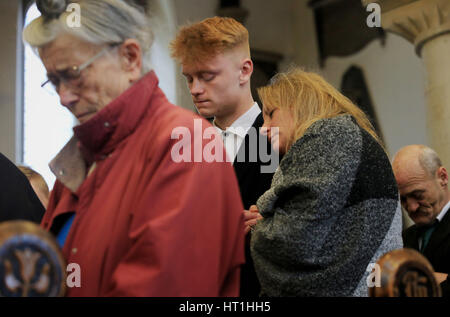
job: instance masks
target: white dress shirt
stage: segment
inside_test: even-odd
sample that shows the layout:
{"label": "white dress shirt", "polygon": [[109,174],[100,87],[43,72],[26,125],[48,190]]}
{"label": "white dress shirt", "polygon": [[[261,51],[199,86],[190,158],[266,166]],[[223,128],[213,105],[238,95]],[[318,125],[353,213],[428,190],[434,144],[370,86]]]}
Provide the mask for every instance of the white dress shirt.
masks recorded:
{"label": "white dress shirt", "polygon": [[234,163],[236,157],[240,147],[246,135],[261,111],[256,101],[253,106],[249,110],[236,120],[234,121],[232,125],[225,130],[223,130],[216,125],[213,120],[213,124],[222,137],[229,162]]}
{"label": "white dress shirt", "polygon": [[450,208],[450,200],[443,208],[442,210],[437,217],[437,218],[440,223]]}

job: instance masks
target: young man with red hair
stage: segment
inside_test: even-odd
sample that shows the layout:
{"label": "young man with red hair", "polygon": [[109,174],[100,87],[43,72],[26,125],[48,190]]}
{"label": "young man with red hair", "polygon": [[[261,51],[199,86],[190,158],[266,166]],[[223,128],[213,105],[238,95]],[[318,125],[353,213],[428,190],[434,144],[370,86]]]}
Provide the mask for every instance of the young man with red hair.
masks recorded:
{"label": "young man with red hair", "polygon": [[[242,199],[245,209],[249,209],[270,186],[274,170],[269,173],[262,172],[262,167],[266,162],[262,162],[260,154],[260,138],[267,138],[259,134],[259,128],[264,124],[260,108],[253,98],[251,92],[250,81],[253,70],[253,63],[250,56],[249,35],[247,30],[242,24],[231,18],[213,17],[194,24],[182,27],[171,45],[172,55],[182,66],[182,72],[186,79],[194,103],[201,116],[213,119],[213,124],[223,139],[228,158],[233,164],[239,184]],[[243,268],[241,278],[241,296],[258,296],[260,287],[252,263],[249,246],[250,233],[247,237],[246,254],[246,264]],[[266,140],[269,148],[261,149],[267,153],[270,149],[270,143]]]}

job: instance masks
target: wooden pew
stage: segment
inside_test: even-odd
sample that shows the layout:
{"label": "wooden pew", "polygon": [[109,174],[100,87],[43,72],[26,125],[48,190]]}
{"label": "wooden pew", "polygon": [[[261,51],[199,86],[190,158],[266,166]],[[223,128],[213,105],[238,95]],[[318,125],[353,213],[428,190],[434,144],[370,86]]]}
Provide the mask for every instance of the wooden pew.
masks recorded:
{"label": "wooden pew", "polygon": [[33,223],[24,221],[10,221],[8,222],[0,223],[0,297],[47,297],[64,296],[66,285],[66,266],[58,245],[56,241],[52,235]]}
{"label": "wooden pew", "polygon": [[435,278],[433,268],[427,259],[420,253],[412,249],[405,248],[389,252],[379,259],[376,266],[372,272],[376,276],[378,273],[379,287],[369,287],[369,297],[441,297],[441,289]]}

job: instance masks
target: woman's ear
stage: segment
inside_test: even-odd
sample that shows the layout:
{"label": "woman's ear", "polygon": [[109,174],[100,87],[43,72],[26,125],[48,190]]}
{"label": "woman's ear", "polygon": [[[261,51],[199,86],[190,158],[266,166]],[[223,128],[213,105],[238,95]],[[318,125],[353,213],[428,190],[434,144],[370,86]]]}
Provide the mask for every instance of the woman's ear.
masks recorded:
{"label": "woman's ear", "polygon": [[122,68],[125,72],[129,74],[129,78],[130,82],[134,82],[140,78],[142,74],[142,50],[139,42],[134,39],[128,39],[123,42],[119,48],[119,52],[121,63]]}

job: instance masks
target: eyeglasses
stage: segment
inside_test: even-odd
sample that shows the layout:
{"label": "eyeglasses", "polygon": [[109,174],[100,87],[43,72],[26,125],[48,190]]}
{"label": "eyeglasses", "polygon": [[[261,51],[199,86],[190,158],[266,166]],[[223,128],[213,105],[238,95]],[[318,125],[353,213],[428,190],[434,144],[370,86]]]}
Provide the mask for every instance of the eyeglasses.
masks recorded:
{"label": "eyeglasses", "polygon": [[81,72],[89,66],[95,61],[106,53],[106,52],[119,45],[120,44],[113,44],[102,50],[94,56],[84,63],[78,66],[73,66],[61,71],[57,71],[58,75],[50,74],[48,75],[48,79],[43,83],[41,84],[41,88],[43,88],[51,93],[58,92],[62,82],[66,86],[73,88],[79,86],[81,82]]}

